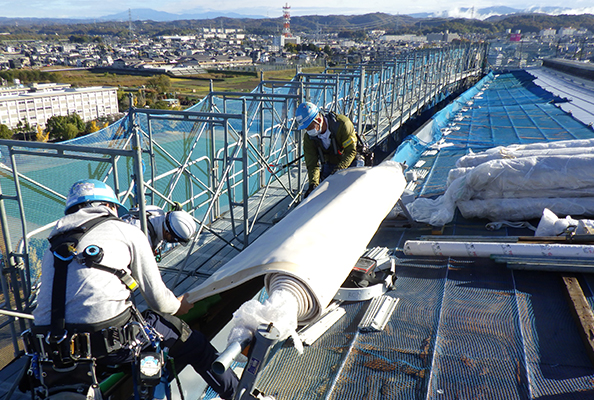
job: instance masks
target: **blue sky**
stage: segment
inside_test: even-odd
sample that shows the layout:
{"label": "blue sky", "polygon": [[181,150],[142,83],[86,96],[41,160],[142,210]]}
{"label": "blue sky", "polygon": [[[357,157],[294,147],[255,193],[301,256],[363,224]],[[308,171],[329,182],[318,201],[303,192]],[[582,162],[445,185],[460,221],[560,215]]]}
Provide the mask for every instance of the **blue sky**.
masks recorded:
{"label": "blue sky", "polygon": [[[0,0],[0,17],[39,17],[66,18],[95,18],[139,8],[147,8],[177,14],[192,11],[196,13],[207,11],[225,11],[248,15],[259,15],[274,18],[282,16],[282,8],[286,1],[272,2],[265,0],[250,0],[247,8],[245,0],[220,0],[216,2],[200,0],[28,0],[24,2],[13,0]],[[494,6],[506,6],[519,9],[531,7],[562,6],[574,10],[570,13],[594,13],[594,3],[590,0],[567,0],[563,2],[556,0],[540,0],[536,4],[518,0],[504,0],[500,1],[478,0],[471,2],[459,0],[442,1],[434,0],[401,1],[389,0],[325,0],[322,5],[316,0],[301,0],[291,4],[291,14],[295,16],[307,15],[354,14],[361,14],[373,12],[383,12],[393,14],[407,14],[423,12],[440,12],[447,11],[456,13],[458,9],[472,7],[476,9]]]}

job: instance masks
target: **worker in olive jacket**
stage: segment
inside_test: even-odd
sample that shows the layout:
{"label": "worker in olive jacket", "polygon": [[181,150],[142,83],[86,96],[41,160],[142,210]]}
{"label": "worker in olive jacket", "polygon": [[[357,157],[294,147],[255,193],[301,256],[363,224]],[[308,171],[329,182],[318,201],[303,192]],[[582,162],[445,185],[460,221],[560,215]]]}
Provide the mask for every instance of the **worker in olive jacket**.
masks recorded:
{"label": "worker in olive jacket", "polygon": [[345,169],[357,163],[357,138],[353,124],[348,117],[330,112],[324,115],[317,106],[309,102],[304,102],[297,107],[296,118],[298,129],[306,129],[307,133],[303,139],[303,149],[309,180],[309,186],[303,197],[307,197],[315,187],[328,176],[339,170]]}

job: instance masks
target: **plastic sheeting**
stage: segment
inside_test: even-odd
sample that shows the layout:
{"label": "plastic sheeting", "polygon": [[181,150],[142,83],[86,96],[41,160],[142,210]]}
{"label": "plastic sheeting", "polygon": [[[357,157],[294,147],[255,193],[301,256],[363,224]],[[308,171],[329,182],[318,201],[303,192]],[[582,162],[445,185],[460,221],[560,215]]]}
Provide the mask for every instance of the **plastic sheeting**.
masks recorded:
{"label": "plastic sheeting", "polygon": [[300,323],[307,323],[318,317],[330,302],[375,233],[379,225],[400,197],[406,184],[401,164],[390,161],[372,168],[352,168],[336,173],[321,183],[305,201],[243,251],[218,270],[202,284],[189,292],[188,301],[193,302],[240,285],[258,276],[264,276],[266,288],[269,294],[281,289],[290,291],[298,301],[298,319]]}
{"label": "plastic sheeting", "polygon": [[547,208],[559,215],[594,215],[594,197],[560,197],[556,198],[543,198],[503,199],[498,198],[494,199],[462,201],[456,203],[460,211],[465,218],[485,218],[495,221],[507,220],[512,221],[520,221],[540,218],[544,209]]}
{"label": "plastic sheeting", "polygon": [[441,139],[448,124],[455,114],[464,109],[467,103],[471,101],[473,97],[480,93],[484,86],[493,80],[494,74],[490,73],[475,85],[462,94],[454,101],[441,110],[427,123],[416,133],[405,138],[402,143],[398,148],[392,160],[398,162],[405,163],[409,166],[415,165],[423,151],[436,144]]}
{"label": "plastic sheeting", "polygon": [[[495,159],[484,162],[474,167],[465,167],[453,170],[449,185],[444,195],[435,199],[419,198],[407,206],[410,213],[415,220],[437,226],[442,226],[452,220],[457,205],[465,218],[478,217],[494,220],[503,219],[513,221],[540,217],[544,208],[548,208],[559,214],[591,215],[594,207],[592,200],[594,196],[594,154],[575,154],[569,155],[543,155],[505,159]],[[480,153],[475,158],[481,159],[486,155],[505,154],[509,149]],[[566,200],[566,198],[586,198],[584,199]],[[565,147],[571,147],[570,143],[565,143]]]}
{"label": "plastic sheeting", "polygon": [[571,233],[579,235],[590,234],[594,234],[594,220],[589,220],[585,219],[579,220],[574,219],[569,215],[564,218],[559,218],[549,209],[545,208],[541,219],[535,232],[535,236],[556,236]]}
{"label": "plastic sheeting", "polygon": [[[554,146],[537,149],[525,146],[503,147],[498,147],[478,154],[472,153],[462,157],[456,162],[456,167],[463,168],[475,167],[485,162],[496,159],[508,159],[534,156],[553,155],[594,154],[594,140],[579,140],[578,142],[583,142],[583,147],[561,146]],[[567,144],[568,141],[563,141],[558,144]]]}

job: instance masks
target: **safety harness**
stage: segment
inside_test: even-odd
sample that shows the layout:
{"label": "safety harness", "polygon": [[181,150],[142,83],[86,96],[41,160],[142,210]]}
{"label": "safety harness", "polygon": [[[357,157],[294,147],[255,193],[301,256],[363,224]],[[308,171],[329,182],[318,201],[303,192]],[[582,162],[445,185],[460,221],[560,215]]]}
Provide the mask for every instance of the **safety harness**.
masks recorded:
{"label": "safety harness", "polygon": [[108,221],[119,220],[114,216],[103,216],[90,220],[81,226],[54,236],[50,240],[50,249],[54,257],[54,275],[52,287],[52,304],[50,329],[46,341],[52,350],[52,359],[57,365],[72,364],[71,346],[66,347],[61,345],[69,336],[65,322],[65,308],[68,266],[76,258],[88,267],[111,273],[118,277],[131,292],[136,289],[137,284],[133,277],[126,271],[122,269],[116,269],[100,264],[103,257],[103,251],[99,246],[91,245],[84,249],[81,255],[77,251],[77,247],[81,239],[95,227]]}
{"label": "safety harness", "polygon": [[[100,399],[101,395],[95,370],[95,360],[124,348],[132,351],[133,376],[135,382],[134,389],[136,399],[144,398],[143,391],[138,389],[137,384],[144,387],[158,385],[163,379],[161,369],[165,364],[165,357],[160,345],[162,336],[148,324],[140,312],[132,305],[123,313],[109,320],[96,324],[65,324],[65,300],[68,267],[74,259],[89,268],[95,268],[115,275],[132,293],[138,286],[136,281],[127,270],[112,268],[102,264],[103,250],[98,245],[89,245],[80,253],[76,250],[82,238],[97,226],[108,221],[121,221],[113,216],[102,216],[91,220],[79,227],[56,235],[50,239],[50,249],[54,257],[54,276],[52,290],[52,301],[51,320],[48,333],[48,327],[36,327],[23,333],[26,352],[32,358],[30,372],[42,387],[34,390],[42,393],[41,398],[45,398],[54,390],[73,390],[72,384],[63,384],[63,376],[67,376],[77,383],[76,390],[80,391],[80,387],[88,386],[87,399]],[[87,371],[78,367],[86,364],[90,367]]]}

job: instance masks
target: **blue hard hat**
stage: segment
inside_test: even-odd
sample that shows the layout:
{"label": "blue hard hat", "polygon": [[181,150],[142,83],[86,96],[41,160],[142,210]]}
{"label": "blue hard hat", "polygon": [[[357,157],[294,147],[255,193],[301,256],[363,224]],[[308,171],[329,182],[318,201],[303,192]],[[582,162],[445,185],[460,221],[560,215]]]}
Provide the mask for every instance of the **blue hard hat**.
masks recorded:
{"label": "blue hard hat", "polygon": [[319,108],[314,104],[310,102],[302,102],[297,108],[295,114],[295,118],[298,125],[298,129],[303,129],[307,128],[316,117],[319,113]]}
{"label": "blue hard hat", "polygon": [[70,189],[67,197],[65,209],[65,214],[67,214],[69,209],[74,206],[88,202],[101,201],[112,203],[127,211],[125,206],[122,205],[116,196],[112,188],[105,183],[95,179],[83,179],[74,183]]}

